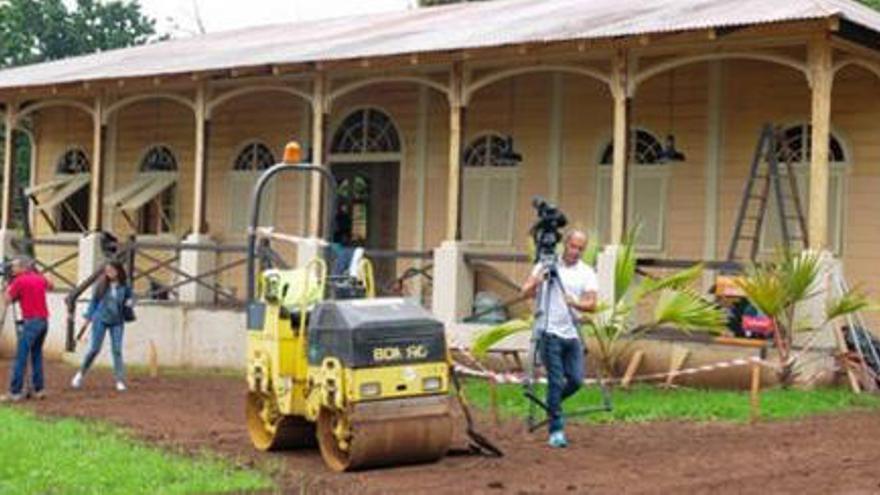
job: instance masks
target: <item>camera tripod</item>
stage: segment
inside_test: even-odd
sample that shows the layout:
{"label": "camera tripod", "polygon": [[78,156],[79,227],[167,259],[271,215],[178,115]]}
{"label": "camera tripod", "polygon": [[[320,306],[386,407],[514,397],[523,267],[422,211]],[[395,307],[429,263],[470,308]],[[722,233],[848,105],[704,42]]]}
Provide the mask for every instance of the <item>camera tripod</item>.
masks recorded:
{"label": "camera tripod", "polygon": [[[524,395],[529,401],[529,407],[527,419],[527,426],[530,433],[550,423],[550,409],[546,401],[539,397],[535,390],[537,369],[541,364],[540,358],[542,342],[550,321],[550,301],[555,288],[559,297],[565,297],[566,293],[558,273],[556,256],[553,252],[540,255],[539,262],[544,275],[538,290],[536,299],[537,303],[529,349],[530,356],[527,362],[527,378],[524,384]],[[585,415],[600,412],[610,412],[612,408],[611,395],[606,386],[600,371],[597,371],[598,377],[598,384],[601,396],[601,404],[578,409],[567,414],[569,417]],[[578,319],[571,307],[566,304],[570,324],[576,329],[577,337],[580,341],[583,351],[586,352],[587,347],[579,328]],[[544,410],[545,415],[543,419],[538,418],[538,409]]]}

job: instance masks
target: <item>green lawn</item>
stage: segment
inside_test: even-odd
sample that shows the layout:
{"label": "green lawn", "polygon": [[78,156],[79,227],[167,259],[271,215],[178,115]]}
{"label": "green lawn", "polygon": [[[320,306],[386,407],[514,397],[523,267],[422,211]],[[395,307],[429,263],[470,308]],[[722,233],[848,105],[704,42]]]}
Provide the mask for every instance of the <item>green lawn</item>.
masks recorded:
{"label": "green lawn", "polygon": [[44,420],[17,409],[0,406],[0,493],[5,494],[159,494],[239,492],[272,488],[272,481],[262,473],[239,469],[227,462],[206,455],[196,459],[163,451],[129,439],[115,428],[68,419],[56,420]]}
{"label": "green lawn", "polygon": [[[627,390],[616,389],[612,393],[614,410],[610,413],[595,413],[573,419],[595,423],[622,422],[643,422],[668,420],[748,422],[750,413],[749,396],[746,392],[679,388],[668,390],[644,385]],[[790,419],[842,411],[876,409],[880,408],[880,396],[866,394],[856,395],[843,388],[829,389],[809,391],[772,389],[762,392],[760,405],[761,419]],[[522,387],[517,385],[498,385],[497,390],[499,412],[502,417],[526,417],[528,404],[522,393]],[[472,404],[487,411],[490,407],[490,396],[488,383],[480,380],[468,380],[465,384],[466,394]],[[598,387],[588,387],[565,402],[566,411],[601,404]],[[544,397],[544,388],[539,388],[539,396]]]}

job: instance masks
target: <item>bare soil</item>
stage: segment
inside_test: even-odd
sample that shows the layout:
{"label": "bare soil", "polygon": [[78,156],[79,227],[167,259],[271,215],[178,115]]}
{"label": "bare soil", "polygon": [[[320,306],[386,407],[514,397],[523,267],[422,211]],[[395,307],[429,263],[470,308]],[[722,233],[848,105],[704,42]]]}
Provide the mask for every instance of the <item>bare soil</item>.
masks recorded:
{"label": "bare soil", "polygon": [[[155,379],[144,376],[133,376],[128,393],[113,392],[110,374],[100,369],[88,376],[83,390],[73,391],[67,385],[74,369],[61,364],[49,364],[47,370],[49,398],[41,402],[29,401],[21,405],[44,415],[97,419],[122,426],[141,439],[185,452],[214,451],[243,465],[265,468],[275,475],[286,494],[307,483],[307,493],[493,494],[502,493],[874,493],[880,492],[880,414],[856,413],[812,418],[807,420],[750,425],[677,423],[623,424],[604,426],[569,425],[570,448],[561,451],[547,448],[543,434],[527,434],[519,422],[507,422],[497,427],[483,417],[479,429],[501,446],[507,455],[502,460],[453,455],[435,464],[343,474],[330,473],[315,450],[270,454],[254,452],[248,440],[243,413],[244,381],[224,376],[165,376]],[[0,362],[0,384],[8,384],[8,362]]]}

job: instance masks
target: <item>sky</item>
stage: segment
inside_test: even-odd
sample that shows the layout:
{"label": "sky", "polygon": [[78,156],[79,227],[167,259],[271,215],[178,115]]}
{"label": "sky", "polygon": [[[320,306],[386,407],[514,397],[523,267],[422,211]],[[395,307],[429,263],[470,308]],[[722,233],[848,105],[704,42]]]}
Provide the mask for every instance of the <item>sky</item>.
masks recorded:
{"label": "sky", "polygon": [[415,0],[139,0],[145,12],[158,20],[158,28],[161,33],[169,33],[176,37],[184,37],[198,32],[194,5],[197,5],[206,31],[215,32],[251,26],[287,22],[305,21],[315,19],[385,11],[406,9],[415,4]]}

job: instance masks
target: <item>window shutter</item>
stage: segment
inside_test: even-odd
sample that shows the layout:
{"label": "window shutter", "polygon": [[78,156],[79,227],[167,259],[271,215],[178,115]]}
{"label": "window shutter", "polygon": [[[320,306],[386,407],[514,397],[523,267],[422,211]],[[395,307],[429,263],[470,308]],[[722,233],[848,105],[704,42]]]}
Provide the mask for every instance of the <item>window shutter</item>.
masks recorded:
{"label": "window shutter", "polygon": [[462,218],[462,236],[464,240],[473,241],[478,241],[482,240],[481,234],[482,218],[485,209],[483,203],[485,178],[475,171],[465,170],[463,181],[463,191],[461,218]]}
{"label": "window shutter", "polygon": [[633,175],[631,184],[630,205],[630,225],[640,225],[639,235],[636,246],[641,250],[652,251],[662,251],[664,243],[664,217],[666,206],[666,181],[664,177],[654,171],[645,171],[637,170]]}
{"label": "window shutter", "polygon": [[[230,213],[229,222],[229,231],[232,236],[244,236],[249,226],[250,218],[250,199],[260,173],[251,171],[231,171],[229,175],[229,198],[245,200],[227,209]],[[263,197],[260,215],[260,226],[273,225],[275,214],[275,184],[269,184]]]}
{"label": "window shutter", "polygon": [[517,184],[516,177],[511,171],[499,171],[493,176],[488,178],[486,186],[486,194],[487,204],[485,210],[485,223],[483,227],[483,240],[488,243],[499,244],[508,244],[512,243],[514,221],[516,205],[516,188]]}

